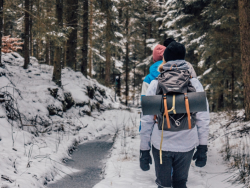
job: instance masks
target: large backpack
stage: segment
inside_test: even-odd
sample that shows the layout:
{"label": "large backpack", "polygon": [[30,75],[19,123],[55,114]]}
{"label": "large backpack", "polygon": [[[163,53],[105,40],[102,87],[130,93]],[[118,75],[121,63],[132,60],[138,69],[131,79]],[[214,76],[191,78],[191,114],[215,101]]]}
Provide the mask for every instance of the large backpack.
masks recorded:
{"label": "large backpack", "polygon": [[[158,126],[159,130],[162,130],[160,148],[160,164],[163,164],[162,158],[162,154],[163,132],[166,131],[178,131],[191,129],[195,127],[195,114],[190,113],[188,97],[187,92],[196,92],[195,88],[192,85],[190,81],[191,75],[188,70],[179,69],[175,64],[171,66],[170,70],[162,71],[158,77],[158,85],[156,95],[162,95],[163,99],[162,109],[162,113],[154,117],[158,119]],[[180,114],[176,114],[175,107],[175,94],[184,94],[183,100],[185,100],[186,113]],[[169,110],[167,103],[167,95],[173,95],[172,108]],[[168,114],[172,110],[174,115]],[[177,67],[173,69],[173,66]]]}
{"label": "large backpack", "polygon": [[[158,85],[156,93],[156,95],[163,95],[162,114],[158,114],[157,118],[158,122],[158,126],[159,130],[170,131],[178,131],[191,129],[195,127],[195,113],[190,113],[189,107],[189,103],[187,93],[190,92],[196,92],[195,88],[192,85],[190,81],[191,75],[188,70],[180,70],[176,65],[172,65],[170,69],[171,70],[162,71],[158,77]],[[175,105],[175,95],[178,94],[184,94],[183,100],[185,100],[185,105],[187,113],[181,114],[177,114],[176,115],[174,103]],[[167,95],[173,95],[173,106],[168,108],[167,103]],[[168,114],[169,111],[173,111],[173,115]],[[173,66],[177,67],[173,69]]]}

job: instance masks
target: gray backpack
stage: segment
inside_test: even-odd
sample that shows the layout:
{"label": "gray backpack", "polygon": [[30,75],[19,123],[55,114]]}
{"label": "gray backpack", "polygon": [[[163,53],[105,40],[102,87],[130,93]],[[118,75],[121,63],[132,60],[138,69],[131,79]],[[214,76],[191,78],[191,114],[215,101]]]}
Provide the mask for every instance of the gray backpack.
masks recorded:
{"label": "gray backpack", "polygon": [[[162,114],[157,114],[159,115],[154,118],[158,120],[158,126],[159,130],[170,131],[178,131],[191,129],[195,127],[195,120],[196,114],[194,113],[190,113],[189,107],[189,103],[187,95],[188,92],[196,92],[195,88],[192,85],[190,81],[191,76],[188,70],[178,70],[178,67],[175,69],[173,71],[171,66],[170,70],[162,71],[158,77],[158,85],[156,93],[156,95],[162,95],[162,105],[161,110]],[[176,114],[174,105],[172,106],[174,107],[168,107],[167,104],[167,95],[173,95],[173,100],[175,100],[175,95],[178,94],[184,94],[183,96],[183,100],[185,100],[185,105],[187,113],[181,114]],[[173,111],[174,114],[172,115],[169,114],[170,111]],[[176,102],[174,101],[173,101],[173,105]]]}

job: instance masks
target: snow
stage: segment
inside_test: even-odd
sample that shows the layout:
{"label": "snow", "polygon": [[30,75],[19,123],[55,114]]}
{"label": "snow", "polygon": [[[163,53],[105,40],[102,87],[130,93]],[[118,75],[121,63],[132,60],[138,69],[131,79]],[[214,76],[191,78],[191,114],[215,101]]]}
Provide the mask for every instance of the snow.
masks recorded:
{"label": "snow", "polygon": [[209,90],[211,85],[212,84],[208,84],[205,88],[205,91]]}
{"label": "snow", "polygon": [[[66,167],[63,163],[64,159],[70,158],[71,152],[74,145],[95,139],[98,136],[105,134],[113,134],[114,130],[113,125],[120,122],[115,117],[122,117],[131,112],[122,110],[125,107],[114,101],[114,91],[99,84],[96,80],[84,77],[80,72],[75,72],[68,68],[62,69],[62,88],[57,87],[51,80],[54,67],[40,64],[33,56],[31,59],[31,64],[27,70],[23,70],[23,58],[17,53],[3,54],[3,58],[2,62],[5,66],[0,68],[0,94],[5,93],[3,99],[1,94],[0,99],[8,100],[5,102],[0,102],[0,162],[1,166],[0,171],[0,187],[15,188],[13,187],[27,188],[42,187],[50,181],[59,179],[67,174],[75,173],[77,170]],[[63,112],[63,102],[65,99],[65,93],[70,93],[75,103],[72,107]],[[10,103],[20,114],[17,119],[10,119],[11,114],[8,107]],[[87,87],[96,88],[93,99],[88,97]],[[57,115],[49,115],[48,107],[56,109]],[[58,89],[56,96],[52,96],[51,91]],[[107,110],[103,112],[97,109],[98,104],[102,110]],[[103,101],[102,105],[97,101]],[[12,101],[10,97],[14,97]]]}
{"label": "snow", "polygon": [[167,36],[178,37],[182,35],[178,33],[178,30],[174,30],[170,29],[170,30],[165,31],[165,34],[169,35]]}
{"label": "snow", "polygon": [[199,62],[198,65],[199,68],[202,68],[205,62],[204,60],[203,60]]}
{"label": "snow", "polygon": [[163,20],[163,18],[159,17],[157,18],[156,19],[157,23],[158,22]]}
{"label": "snow", "polygon": [[114,33],[116,37],[120,37],[123,38],[123,35],[122,34],[118,32],[114,32]]}
{"label": "snow", "polygon": [[154,43],[151,43],[147,44],[147,47],[151,49],[153,52],[153,50],[159,43],[159,41],[158,41]]}
{"label": "snow", "polygon": [[147,39],[146,42],[147,43],[155,43],[156,39],[152,38],[151,39]]}
{"label": "snow", "polygon": [[[92,140],[101,135],[110,134],[114,136],[115,140],[111,155],[107,162],[105,170],[105,178],[93,188],[145,188],[143,187],[155,188],[155,173],[153,164],[150,171],[142,172],[139,166],[139,150],[140,146],[139,127],[140,118],[137,109],[127,110],[120,104],[114,100],[114,91],[99,84],[96,80],[84,77],[80,72],[75,72],[68,68],[62,69],[62,88],[58,88],[51,80],[53,70],[52,66],[38,64],[37,60],[33,58],[32,63],[26,71],[22,68],[23,58],[17,54],[3,54],[3,61],[4,67],[0,68],[0,93],[7,93],[14,97],[13,107],[19,111],[22,123],[19,118],[12,120],[6,106],[8,102],[0,102],[0,162],[1,166],[0,171],[1,176],[0,187],[41,188],[50,182],[59,180],[67,174],[71,174],[78,171],[64,165],[63,161],[70,158],[76,145]],[[238,188],[243,186],[232,182],[238,177],[239,171],[231,168],[234,163],[234,154],[246,152],[244,148],[249,144],[248,135],[242,135],[242,129],[250,128],[249,122],[237,122],[224,126],[231,120],[226,113],[211,113],[211,122],[210,126],[208,160],[206,167],[198,169],[192,161],[189,177],[188,186],[194,188]],[[70,93],[76,104],[64,112],[62,103],[65,99],[65,93]],[[227,133],[230,137],[231,155],[227,163],[222,159],[226,157],[225,149],[227,142]],[[89,98],[87,87],[96,88],[93,99]],[[48,107],[52,106],[59,111],[57,115],[49,115]],[[99,105],[107,110],[102,112],[95,108]],[[243,116],[243,111],[233,113],[238,117]],[[51,93],[54,89],[58,89],[57,95],[53,97]],[[232,132],[236,132],[245,138],[237,137]],[[203,75],[208,74],[213,68],[209,68]],[[3,99],[11,100],[10,96]],[[103,97],[102,91],[106,91]],[[103,101],[102,105],[97,101]]]}
{"label": "snow", "polygon": [[149,56],[145,59],[144,59],[142,63],[140,63],[135,67],[139,67],[143,65],[149,65],[150,64],[153,57],[153,55],[152,55],[150,56]]}
{"label": "snow", "polygon": [[[139,119],[139,115],[134,115],[133,119],[138,122],[126,120],[127,124],[123,130],[121,130],[113,148],[112,154],[106,165],[105,173],[105,179],[98,183],[94,188],[142,188],[146,187],[151,188],[156,188],[155,177],[154,164],[149,167],[151,167],[150,171],[144,172],[139,168],[139,157],[140,139],[138,131]],[[222,137],[219,139],[209,141],[209,148],[207,165],[203,168],[196,167],[193,160],[191,164],[187,186],[191,188],[240,188],[242,185],[230,182],[230,178],[238,171],[230,169],[230,165],[223,160],[221,152],[223,145],[225,142],[225,137],[223,137],[223,130],[220,130],[220,124],[226,122],[227,117],[221,117],[216,114],[212,113],[211,117],[214,121],[210,125],[210,139],[215,134]]]}
{"label": "snow", "polygon": [[210,68],[206,70],[203,74],[203,76],[207,75],[208,74],[212,71],[212,68]]}
{"label": "snow", "polygon": [[200,44],[203,39],[207,36],[206,32],[205,34],[197,38],[192,40],[191,42],[190,40],[190,44],[187,46],[189,46],[195,43]]}
{"label": "snow", "polygon": [[217,26],[221,25],[221,21],[220,20],[216,20],[210,25]]}

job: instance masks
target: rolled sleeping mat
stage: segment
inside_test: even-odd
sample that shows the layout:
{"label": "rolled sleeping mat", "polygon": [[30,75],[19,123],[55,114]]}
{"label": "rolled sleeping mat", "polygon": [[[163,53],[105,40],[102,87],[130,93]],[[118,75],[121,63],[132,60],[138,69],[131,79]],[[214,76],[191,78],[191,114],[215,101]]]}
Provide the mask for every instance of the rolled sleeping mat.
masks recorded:
{"label": "rolled sleeping mat", "polygon": [[[163,95],[156,95],[154,96],[142,96],[142,109],[143,115],[155,115],[164,113]],[[190,112],[198,112],[207,111],[207,106],[206,93],[204,92],[191,92],[187,94],[188,96],[189,104],[190,108]],[[185,100],[184,94],[176,94],[175,97],[175,108],[176,114],[186,113]],[[171,110],[173,106],[173,96],[175,95],[167,95],[167,102],[168,110]],[[169,114],[173,114],[172,110]]]}

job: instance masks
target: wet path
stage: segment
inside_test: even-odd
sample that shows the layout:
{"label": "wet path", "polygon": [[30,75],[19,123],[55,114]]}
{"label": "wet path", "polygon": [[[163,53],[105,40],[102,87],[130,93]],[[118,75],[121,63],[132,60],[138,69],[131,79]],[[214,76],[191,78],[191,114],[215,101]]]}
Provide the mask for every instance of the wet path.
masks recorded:
{"label": "wet path", "polygon": [[95,185],[102,180],[101,174],[102,172],[102,168],[104,167],[104,163],[103,160],[106,159],[113,144],[109,136],[104,136],[99,139],[92,141],[88,142],[78,146],[78,150],[73,153],[72,158],[72,159],[67,162],[67,166],[77,169],[82,171],[71,175],[73,178],[66,176],[61,180],[55,183],[51,183],[46,187],[51,188],[91,188]]}

